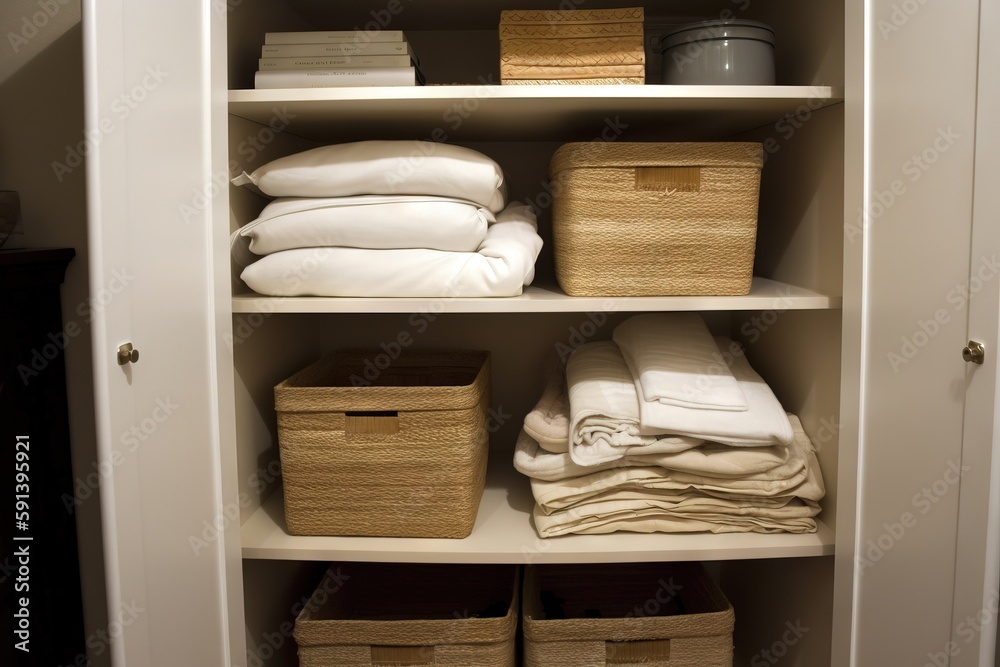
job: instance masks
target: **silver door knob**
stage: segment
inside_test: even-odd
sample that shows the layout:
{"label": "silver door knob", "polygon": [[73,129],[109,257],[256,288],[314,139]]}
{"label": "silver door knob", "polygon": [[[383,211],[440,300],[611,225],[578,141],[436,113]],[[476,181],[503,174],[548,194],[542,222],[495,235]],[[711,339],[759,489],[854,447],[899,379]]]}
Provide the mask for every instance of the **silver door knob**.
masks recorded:
{"label": "silver door knob", "polygon": [[964,361],[979,364],[983,364],[985,359],[985,349],[983,344],[979,342],[970,340],[967,346],[963,348],[962,354]]}
{"label": "silver door knob", "polygon": [[136,363],[139,358],[139,351],[133,348],[132,343],[125,343],[118,348],[117,357],[118,364],[122,366],[131,363]]}

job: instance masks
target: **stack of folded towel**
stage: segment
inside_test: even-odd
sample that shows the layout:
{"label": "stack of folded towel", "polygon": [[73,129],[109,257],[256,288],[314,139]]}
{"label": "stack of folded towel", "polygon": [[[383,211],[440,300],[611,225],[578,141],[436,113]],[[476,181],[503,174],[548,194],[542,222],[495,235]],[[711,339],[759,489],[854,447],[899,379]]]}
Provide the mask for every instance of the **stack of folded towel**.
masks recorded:
{"label": "stack of folded towel", "polygon": [[516,296],[534,277],[534,265],[542,245],[532,208],[515,201],[508,204],[504,176],[497,162],[478,152],[461,146],[417,141],[365,141],[321,147],[282,158],[233,180],[234,185],[253,185],[274,199],[255,220],[235,232],[231,241],[234,260],[242,270],[241,277],[253,291],[272,296],[455,297]]}
{"label": "stack of folded towel", "polygon": [[542,538],[572,533],[645,532],[815,532],[820,500],[825,492],[814,447],[796,417],[785,412],[765,382],[753,371],[737,343],[712,337],[702,318],[693,313],[663,313],[634,316],[615,328],[612,341],[587,343],[573,352],[564,369],[554,363],[541,399],[527,416],[515,450],[514,467],[529,477],[536,502],[533,521]]}

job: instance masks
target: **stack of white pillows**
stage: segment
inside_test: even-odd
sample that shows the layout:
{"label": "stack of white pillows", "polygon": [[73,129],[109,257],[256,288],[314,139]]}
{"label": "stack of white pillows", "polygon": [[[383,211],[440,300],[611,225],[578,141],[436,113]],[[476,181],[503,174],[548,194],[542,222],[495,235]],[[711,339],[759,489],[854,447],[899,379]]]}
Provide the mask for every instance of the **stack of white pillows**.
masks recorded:
{"label": "stack of white pillows", "polygon": [[498,297],[518,295],[534,278],[534,265],[542,245],[532,208],[518,202],[508,202],[504,173],[495,161],[472,149],[454,145],[419,141],[364,141],[321,147],[274,160],[251,173],[232,179],[235,185],[254,185],[261,193],[276,198],[261,210],[259,217],[232,234],[233,258],[242,269],[241,278],[256,293],[277,296],[388,297]]}

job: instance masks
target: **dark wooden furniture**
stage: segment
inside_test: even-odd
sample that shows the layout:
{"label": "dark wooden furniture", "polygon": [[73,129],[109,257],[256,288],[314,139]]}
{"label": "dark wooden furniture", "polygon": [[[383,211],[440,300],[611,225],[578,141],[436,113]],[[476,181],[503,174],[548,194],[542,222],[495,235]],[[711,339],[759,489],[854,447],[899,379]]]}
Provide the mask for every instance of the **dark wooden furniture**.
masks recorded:
{"label": "dark wooden furniture", "polygon": [[71,464],[64,349],[80,331],[80,322],[61,320],[60,289],[66,266],[76,253],[71,249],[0,250],[0,483],[0,615],[5,639],[0,664],[61,666],[85,664],[85,649],[75,513],[72,501],[74,480]]}

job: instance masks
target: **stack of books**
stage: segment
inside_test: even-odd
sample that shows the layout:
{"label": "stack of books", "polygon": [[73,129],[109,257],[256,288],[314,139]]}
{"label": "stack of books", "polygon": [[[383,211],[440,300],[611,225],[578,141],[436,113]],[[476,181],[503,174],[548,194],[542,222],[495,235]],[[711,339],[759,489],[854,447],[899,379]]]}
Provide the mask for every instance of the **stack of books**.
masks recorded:
{"label": "stack of books", "polygon": [[642,7],[632,8],[579,10],[511,10],[501,12],[500,31],[500,72],[502,84],[645,84],[644,12]]}
{"label": "stack of books", "polygon": [[353,30],[347,31],[291,32],[266,32],[258,70],[255,76],[255,89],[318,87],[393,86],[423,85],[424,78],[418,67],[418,60],[401,30],[383,30],[373,34]]}

